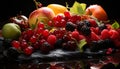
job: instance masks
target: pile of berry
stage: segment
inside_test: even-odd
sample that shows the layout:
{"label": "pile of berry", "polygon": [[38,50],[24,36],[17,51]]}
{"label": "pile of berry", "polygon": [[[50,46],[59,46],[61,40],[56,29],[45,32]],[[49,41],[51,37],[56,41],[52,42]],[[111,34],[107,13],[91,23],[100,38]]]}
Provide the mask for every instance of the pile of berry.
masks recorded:
{"label": "pile of berry", "polygon": [[[98,20],[94,18],[87,15],[72,15],[68,12],[64,12],[64,15],[59,15],[55,16],[52,20],[51,19],[48,23],[49,28],[51,28],[51,29],[47,29],[45,25],[42,22],[38,23],[37,27],[34,29],[32,29],[27,26],[29,28],[24,28],[24,30],[22,30],[22,33],[18,40],[13,40],[12,42],[12,46],[16,48],[20,53],[23,53],[27,55],[30,55],[37,50],[38,50],[42,53],[48,53],[53,50],[59,48],[64,50],[73,51],[78,50],[79,46],[79,45],[83,44],[79,42],[82,40],[85,40],[86,44],[84,44],[83,49],[85,46],[85,49],[88,48],[93,52],[96,52],[103,49],[108,49],[107,54],[111,53],[112,49],[115,48],[119,48],[120,46],[120,31],[119,24],[117,23],[112,24],[109,22],[98,21]],[[14,21],[15,23],[15,18]],[[24,22],[23,24],[25,24]],[[117,24],[118,26],[116,26]]]}

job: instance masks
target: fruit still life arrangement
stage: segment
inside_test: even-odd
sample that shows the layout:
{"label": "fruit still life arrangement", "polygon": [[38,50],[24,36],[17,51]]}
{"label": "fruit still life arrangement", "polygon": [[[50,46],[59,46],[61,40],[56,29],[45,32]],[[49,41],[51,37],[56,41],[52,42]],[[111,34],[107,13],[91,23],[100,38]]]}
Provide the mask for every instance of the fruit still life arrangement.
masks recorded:
{"label": "fruit still life arrangement", "polygon": [[34,2],[36,3],[36,9],[31,12],[29,16],[30,17],[28,17],[24,15],[18,15],[9,19],[8,23],[4,24],[1,30],[1,38],[0,36],[1,45],[3,46],[6,44],[8,44],[5,49],[6,51],[3,53],[8,55],[7,56],[14,58],[18,58],[18,56],[22,54],[23,55],[27,57],[41,57],[41,55],[43,55],[45,59],[46,55],[50,57],[51,56],[50,54],[55,57],[60,57],[59,55],[65,56],[67,55],[66,53],[74,55],[74,53],[77,53],[78,56],[81,53],[86,53],[95,55],[96,54],[109,55],[119,50],[120,48],[120,24],[116,21],[110,21],[106,12],[101,6],[96,4],[88,6],[84,3],[80,3],[76,1],[75,2],[71,8],[70,6],[69,8],[68,3],[65,8],[65,6],[58,4],[50,4],[47,6],[42,6],[42,4],[38,2]]}

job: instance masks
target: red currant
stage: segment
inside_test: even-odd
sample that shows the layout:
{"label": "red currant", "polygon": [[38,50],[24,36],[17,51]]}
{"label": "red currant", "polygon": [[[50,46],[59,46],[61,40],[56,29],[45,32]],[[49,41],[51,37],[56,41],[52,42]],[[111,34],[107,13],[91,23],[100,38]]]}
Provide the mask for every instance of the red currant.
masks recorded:
{"label": "red currant", "polygon": [[39,22],[37,26],[39,27],[37,28],[41,28],[44,29],[44,23],[40,22]]}
{"label": "red currant", "polygon": [[24,49],[24,53],[27,55],[31,55],[33,52],[33,47],[32,46],[28,46],[28,47]]}
{"label": "red currant", "polygon": [[12,42],[12,46],[16,48],[16,49],[20,48],[20,42],[15,40],[13,41]]}
{"label": "red currant", "polygon": [[49,35],[47,39],[47,42],[51,44],[52,45],[54,45],[57,39],[55,35]]}
{"label": "red currant", "polygon": [[37,38],[33,35],[30,39],[31,44],[32,43],[35,43],[37,40]]}

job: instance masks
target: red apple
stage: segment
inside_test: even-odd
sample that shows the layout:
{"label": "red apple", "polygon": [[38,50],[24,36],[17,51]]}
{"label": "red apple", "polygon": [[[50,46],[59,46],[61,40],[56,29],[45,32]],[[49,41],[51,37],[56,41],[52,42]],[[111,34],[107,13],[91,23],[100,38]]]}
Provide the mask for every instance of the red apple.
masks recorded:
{"label": "red apple", "polygon": [[94,5],[90,5],[90,6],[86,8],[86,14],[89,15],[96,17],[98,20],[106,21],[108,18],[106,11],[104,10],[102,6],[95,4]]}
{"label": "red apple", "polygon": [[39,8],[30,13],[28,20],[29,22],[30,27],[35,28],[37,24],[37,23],[42,22],[45,24],[47,24],[49,20],[51,20],[55,15],[55,14],[52,9],[51,9],[47,7],[42,7],[40,8]]}

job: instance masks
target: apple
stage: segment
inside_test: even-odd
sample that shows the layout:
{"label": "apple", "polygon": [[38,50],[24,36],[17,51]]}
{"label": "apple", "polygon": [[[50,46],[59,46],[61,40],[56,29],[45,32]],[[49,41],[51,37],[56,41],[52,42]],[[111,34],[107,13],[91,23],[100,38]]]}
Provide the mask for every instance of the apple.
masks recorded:
{"label": "apple", "polygon": [[106,21],[108,18],[106,11],[103,9],[104,8],[99,5],[95,4],[93,5],[89,5],[91,6],[87,7],[85,11],[87,15],[90,15],[97,18],[99,20]]}
{"label": "apple", "polygon": [[30,13],[29,18],[28,17],[29,24],[31,28],[35,28],[37,24],[37,23],[42,22],[43,22],[46,26],[49,20],[51,20],[54,16],[55,18],[55,14],[53,10],[47,7],[43,7],[39,8]]}
{"label": "apple", "polygon": [[19,25],[14,23],[8,23],[4,24],[1,31],[2,31],[1,34],[2,32],[2,37],[4,37],[6,39],[17,39],[21,34],[21,30]]}

